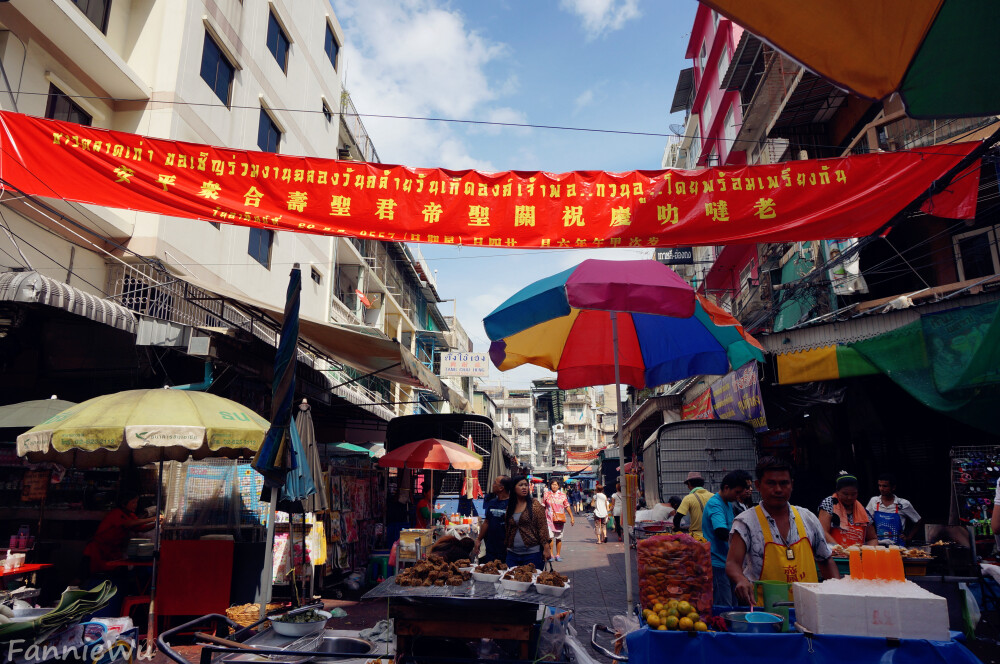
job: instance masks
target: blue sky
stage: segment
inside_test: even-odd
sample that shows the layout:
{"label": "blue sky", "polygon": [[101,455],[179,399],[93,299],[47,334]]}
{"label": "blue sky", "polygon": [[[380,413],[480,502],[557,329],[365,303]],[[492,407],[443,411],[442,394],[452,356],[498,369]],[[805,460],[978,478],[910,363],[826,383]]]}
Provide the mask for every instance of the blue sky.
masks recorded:
{"label": "blue sky", "polygon": [[[683,121],[683,116],[668,114],[679,70],[691,64],[683,56],[697,7],[696,0],[514,0],[447,2],[440,0],[330,0],[345,32],[343,76],[359,113],[478,120],[668,134],[668,124]],[[574,170],[622,171],[659,168],[667,138],[542,129],[505,128],[367,117],[363,121],[383,162],[413,166],[498,171],[514,169],[559,172]],[[459,319],[480,351],[489,348],[481,318],[524,285],[592,257],[619,259],[649,256],[649,252],[623,250],[511,251],[418,245],[437,277],[440,295],[457,301],[440,305],[447,315],[456,306]],[[551,375],[541,368],[524,367],[505,373],[493,369],[490,380],[512,386],[525,386],[531,379]]]}

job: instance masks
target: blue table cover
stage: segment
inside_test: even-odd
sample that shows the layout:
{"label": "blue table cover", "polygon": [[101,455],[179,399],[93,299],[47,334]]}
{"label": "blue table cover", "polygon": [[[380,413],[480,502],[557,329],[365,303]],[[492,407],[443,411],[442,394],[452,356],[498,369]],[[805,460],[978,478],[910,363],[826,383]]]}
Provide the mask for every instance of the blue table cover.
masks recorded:
{"label": "blue table cover", "polygon": [[884,638],[826,635],[807,636],[800,633],[778,634],[740,634],[716,632],[696,633],[652,630],[643,628],[626,636],[629,664],[650,664],[670,661],[688,664],[712,664],[720,662],[737,662],[741,664],[774,664],[778,662],[801,662],[811,664],[981,664],[980,660],[958,641],[899,640],[890,641]]}

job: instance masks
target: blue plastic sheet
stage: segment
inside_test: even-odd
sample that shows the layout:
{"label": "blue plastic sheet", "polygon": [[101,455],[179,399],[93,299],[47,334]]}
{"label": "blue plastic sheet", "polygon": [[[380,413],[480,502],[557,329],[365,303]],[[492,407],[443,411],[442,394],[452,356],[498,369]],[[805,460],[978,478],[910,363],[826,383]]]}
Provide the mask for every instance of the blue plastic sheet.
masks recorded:
{"label": "blue plastic sheet", "polygon": [[881,638],[823,635],[808,637],[802,633],[784,634],[763,634],[699,633],[656,631],[644,628],[628,635],[626,639],[630,664],[658,664],[667,660],[695,664],[732,661],[741,664],[773,664],[777,662],[805,662],[815,664],[982,664],[970,651],[957,641],[891,640]]}

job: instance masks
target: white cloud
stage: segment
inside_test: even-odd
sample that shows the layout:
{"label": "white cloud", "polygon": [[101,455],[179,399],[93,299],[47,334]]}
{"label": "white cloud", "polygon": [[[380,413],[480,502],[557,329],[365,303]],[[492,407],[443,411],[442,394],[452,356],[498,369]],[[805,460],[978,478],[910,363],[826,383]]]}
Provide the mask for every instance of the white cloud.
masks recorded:
{"label": "white cloud", "polygon": [[[333,4],[347,36],[347,87],[359,113],[462,119],[500,116],[507,121],[524,121],[522,114],[497,104],[499,98],[517,88],[516,76],[493,82],[486,70],[510,51],[505,44],[492,41],[467,25],[461,12],[438,0],[334,0]],[[495,169],[490,163],[472,157],[461,136],[460,126],[439,122],[362,117],[365,128],[384,162],[429,167]]]}
{"label": "white cloud", "polygon": [[588,38],[593,39],[607,32],[611,32],[622,28],[627,22],[640,16],[638,5],[639,0],[561,0],[560,5],[563,9],[577,15],[581,19]]}
{"label": "white cloud", "polygon": [[574,100],[574,107],[577,112],[593,103],[595,95],[593,89],[587,89]]}

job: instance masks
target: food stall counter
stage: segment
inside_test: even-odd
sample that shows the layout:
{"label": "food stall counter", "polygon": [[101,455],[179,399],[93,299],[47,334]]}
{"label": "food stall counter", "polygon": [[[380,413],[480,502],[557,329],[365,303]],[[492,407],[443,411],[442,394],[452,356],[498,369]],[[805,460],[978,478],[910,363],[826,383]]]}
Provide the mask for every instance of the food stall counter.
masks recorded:
{"label": "food stall counter", "polygon": [[662,662],[668,657],[674,661],[703,662],[718,662],[736,658],[742,664],[772,664],[776,662],[808,662],[812,664],[879,664],[889,661],[911,664],[982,664],[958,639],[959,633],[954,633],[951,641],[938,641],[830,635],[786,634],[744,634],[717,632],[684,632],[651,630],[645,627],[629,634],[626,638],[629,664],[650,664]]}

